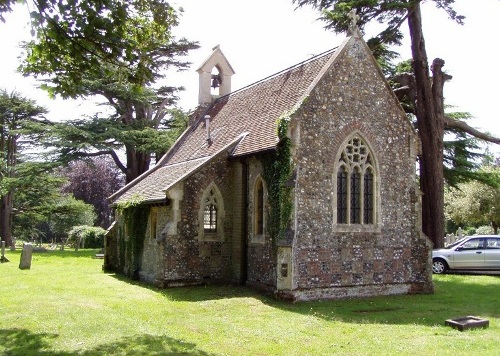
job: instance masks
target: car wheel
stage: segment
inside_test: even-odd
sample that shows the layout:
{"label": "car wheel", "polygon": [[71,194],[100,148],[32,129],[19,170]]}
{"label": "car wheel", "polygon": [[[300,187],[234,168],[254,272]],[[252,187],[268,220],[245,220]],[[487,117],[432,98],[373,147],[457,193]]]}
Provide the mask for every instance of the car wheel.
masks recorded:
{"label": "car wheel", "polygon": [[432,261],[434,262],[433,263],[432,267],[433,273],[437,274],[441,274],[445,272],[447,268],[447,265],[445,261],[441,259],[436,259]]}

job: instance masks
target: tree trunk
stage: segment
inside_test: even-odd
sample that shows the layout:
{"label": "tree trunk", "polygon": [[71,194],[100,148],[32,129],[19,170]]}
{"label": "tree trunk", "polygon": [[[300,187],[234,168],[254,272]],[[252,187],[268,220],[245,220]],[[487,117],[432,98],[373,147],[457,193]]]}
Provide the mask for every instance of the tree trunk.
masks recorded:
{"label": "tree trunk", "polygon": [[[431,82],[422,28],[421,14],[419,2],[410,10],[408,20],[416,85],[416,108],[417,125],[422,146],[422,152],[419,158],[420,170],[420,185],[422,193],[422,230],[431,240],[436,248],[444,246],[444,228],[445,224],[444,213],[444,184],[443,161],[443,149],[444,129],[442,95],[443,78],[436,78],[433,86]],[[432,70],[439,76],[443,62],[439,61]]]}
{"label": "tree trunk", "polygon": [[126,173],[126,184],[130,183],[133,180],[148,170],[150,165],[151,157],[150,153],[145,153],[137,151],[132,145],[125,144],[126,150],[127,165],[125,175]]}
{"label": "tree trunk", "polygon": [[7,194],[0,198],[0,240],[5,241],[5,245],[11,248],[14,248],[12,237],[12,193],[7,193]]}

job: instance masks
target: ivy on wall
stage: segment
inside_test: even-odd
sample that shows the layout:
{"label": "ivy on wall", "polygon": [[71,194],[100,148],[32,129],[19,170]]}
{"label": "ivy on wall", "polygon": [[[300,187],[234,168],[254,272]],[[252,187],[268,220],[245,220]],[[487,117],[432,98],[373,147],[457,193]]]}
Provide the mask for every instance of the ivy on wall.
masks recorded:
{"label": "ivy on wall", "polygon": [[275,152],[267,155],[262,159],[263,167],[263,177],[267,185],[270,209],[267,229],[272,238],[275,242],[286,237],[286,232],[290,229],[290,225],[293,207],[292,200],[292,187],[289,183],[292,174],[291,147],[291,141],[287,134],[290,121],[290,114],[286,113],[277,122],[277,133],[279,141]]}
{"label": "ivy on wall", "polygon": [[128,261],[128,268],[127,275],[131,276],[134,278],[138,279],[139,275],[138,274],[141,268],[142,254],[150,210],[150,206],[142,203],[143,199],[138,196],[134,196],[125,202],[119,204],[117,208],[122,211],[122,215],[124,219],[124,223],[126,227],[127,238],[124,236],[120,237],[122,241],[121,242],[120,250],[121,254],[125,254],[125,265]]}

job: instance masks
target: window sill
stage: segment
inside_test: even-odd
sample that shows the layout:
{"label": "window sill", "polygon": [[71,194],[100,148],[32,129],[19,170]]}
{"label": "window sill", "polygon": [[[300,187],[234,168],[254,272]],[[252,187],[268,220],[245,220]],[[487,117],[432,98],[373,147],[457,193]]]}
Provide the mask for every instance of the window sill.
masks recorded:
{"label": "window sill", "polygon": [[253,244],[264,244],[265,242],[265,235],[263,234],[260,234],[256,235],[252,235],[251,240],[250,238],[250,243]]}
{"label": "window sill", "polygon": [[343,232],[372,233],[380,233],[381,231],[381,226],[379,225],[349,224],[335,224],[333,227],[333,231],[336,232]]}
{"label": "window sill", "polygon": [[199,235],[199,241],[206,242],[220,242],[224,240],[223,236],[218,234],[219,233],[204,233],[201,235]]}

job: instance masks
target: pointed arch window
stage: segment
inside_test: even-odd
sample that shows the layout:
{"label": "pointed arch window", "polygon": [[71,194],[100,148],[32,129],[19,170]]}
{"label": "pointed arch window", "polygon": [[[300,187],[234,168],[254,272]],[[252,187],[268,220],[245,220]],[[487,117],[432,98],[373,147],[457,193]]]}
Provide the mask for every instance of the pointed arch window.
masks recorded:
{"label": "pointed arch window", "polygon": [[212,182],[205,190],[201,198],[198,216],[198,236],[200,240],[209,241],[220,241],[224,239],[224,228],[225,210],[223,200],[221,193],[215,184]]}
{"label": "pointed arch window", "polygon": [[204,232],[213,233],[217,232],[217,199],[212,188],[209,193],[205,200],[203,219]]}
{"label": "pointed arch window", "polygon": [[373,162],[373,158],[367,145],[358,135],[349,140],[342,150],[339,161],[337,163],[337,224],[374,224],[375,218],[375,170]]}

